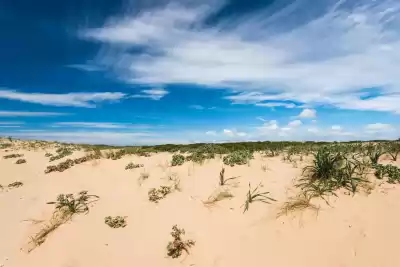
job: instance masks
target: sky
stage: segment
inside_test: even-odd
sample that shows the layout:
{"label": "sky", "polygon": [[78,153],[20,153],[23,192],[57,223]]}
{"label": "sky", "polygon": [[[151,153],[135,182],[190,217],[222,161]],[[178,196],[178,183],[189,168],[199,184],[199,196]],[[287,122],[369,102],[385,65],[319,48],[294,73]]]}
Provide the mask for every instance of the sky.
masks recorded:
{"label": "sky", "polygon": [[387,139],[398,139],[400,134],[400,1],[396,0],[225,0],[138,0],[134,1],[102,0],[76,0],[62,1],[40,0],[0,1],[0,136],[68,142],[119,145],[144,145],[176,143],[282,140],[299,141],[333,141]]}

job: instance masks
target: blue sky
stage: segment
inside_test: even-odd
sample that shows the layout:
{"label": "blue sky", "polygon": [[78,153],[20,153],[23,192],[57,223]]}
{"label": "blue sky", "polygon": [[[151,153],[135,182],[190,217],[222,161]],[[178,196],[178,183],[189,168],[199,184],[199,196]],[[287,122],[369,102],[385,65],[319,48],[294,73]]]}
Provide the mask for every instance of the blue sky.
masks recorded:
{"label": "blue sky", "polygon": [[395,139],[400,138],[400,77],[397,70],[400,65],[400,2],[393,0],[322,0],[280,0],[250,1],[234,0],[176,1],[160,0],[118,1],[102,0],[40,1],[15,0],[0,2],[0,135],[22,138],[53,140],[72,142],[139,145],[144,144],[268,140],[344,140]]}

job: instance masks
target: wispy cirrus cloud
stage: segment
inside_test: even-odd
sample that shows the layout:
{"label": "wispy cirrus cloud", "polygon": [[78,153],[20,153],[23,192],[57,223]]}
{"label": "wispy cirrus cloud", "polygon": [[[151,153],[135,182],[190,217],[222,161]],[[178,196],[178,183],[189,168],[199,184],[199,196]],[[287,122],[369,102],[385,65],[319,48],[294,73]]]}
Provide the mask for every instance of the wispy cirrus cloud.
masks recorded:
{"label": "wispy cirrus cloud", "polygon": [[58,116],[71,115],[68,113],[48,112],[40,112],[22,111],[14,111],[0,110],[0,117],[41,117]]}
{"label": "wispy cirrus cloud", "polygon": [[148,125],[139,125],[124,123],[101,122],[58,122],[51,125],[53,127],[64,127],[85,128],[93,128],[114,129],[142,129],[149,128],[152,126]]}
{"label": "wispy cirrus cloud", "polygon": [[140,94],[137,94],[129,96],[131,98],[147,98],[153,100],[159,100],[168,94],[169,92],[161,88],[157,89],[154,89],[142,90]]}
{"label": "wispy cirrus cloud", "polygon": [[[176,84],[193,84],[216,88],[233,88],[237,91],[252,91],[253,103],[270,100],[291,101],[315,105],[326,104],[345,109],[373,110],[392,112],[400,112],[400,77],[396,71],[400,61],[400,2],[391,0],[361,0],[357,1],[335,0],[319,1],[317,5],[311,0],[299,0],[287,6],[283,0],[273,10],[267,9],[239,16],[221,18],[211,25],[208,21],[223,5],[218,1],[203,2],[197,6],[172,4],[135,13],[126,13],[119,17],[112,17],[103,27],[85,30],[81,36],[87,39],[103,42],[104,46],[96,59],[98,64],[113,67],[119,77],[130,83],[153,85]],[[380,96],[363,97],[359,91],[366,88],[378,88],[382,91]],[[129,48],[145,48],[142,54],[132,53]],[[229,99],[237,103],[244,95],[240,94]],[[248,94],[246,101],[251,102]]]}
{"label": "wispy cirrus cloud", "polygon": [[82,92],[78,93],[54,94],[40,93],[25,93],[12,90],[0,90],[0,98],[44,105],[57,106],[70,106],[77,107],[94,108],[99,103],[109,101],[118,101],[124,98],[126,95],[125,93],[117,92],[86,93]]}

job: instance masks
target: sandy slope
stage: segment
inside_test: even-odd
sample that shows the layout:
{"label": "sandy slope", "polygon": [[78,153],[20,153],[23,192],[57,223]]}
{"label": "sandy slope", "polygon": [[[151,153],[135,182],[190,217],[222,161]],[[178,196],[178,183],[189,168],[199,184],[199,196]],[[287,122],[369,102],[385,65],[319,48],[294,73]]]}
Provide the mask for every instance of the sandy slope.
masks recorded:
{"label": "sandy slope", "polygon": [[[3,155],[9,154],[2,150],[0,154],[0,182],[3,186],[15,181],[23,181],[24,187],[0,191],[0,267],[48,267],[175,266],[234,267],[252,266],[345,267],[400,266],[400,254],[396,252],[400,233],[397,228],[400,223],[400,187],[378,183],[370,195],[358,193],[354,197],[342,194],[337,198],[331,198],[331,208],[322,202],[319,214],[311,211],[276,218],[279,209],[286,200],[295,193],[293,184],[300,175],[302,163],[296,168],[289,163],[283,163],[280,158],[261,158],[258,154],[249,166],[226,167],[226,177],[239,176],[238,185],[232,185],[231,190],[235,197],[229,200],[223,200],[213,207],[207,207],[202,203],[216,189],[222,162],[219,158],[198,166],[190,162],[178,167],[168,167],[172,155],[167,153],[156,154],[149,158],[133,156],[128,156],[116,161],[104,159],[79,165],[61,173],[44,174],[44,170],[49,163],[44,151],[31,152],[21,151],[27,160],[27,164],[15,165],[16,159],[2,159]],[[89,214],[76,216],[69,222],[52,233],[42,245],[31,252],[26,252],[29,238],[43,226],[31,220],[49,220],[54,207],[45,203],[56,199],[59,193],[78,193],[81,189],[100,196],[100,200],[92,205]],[[189,255],[176,259],[166,258],[166,244],[171,240],[170,231],[174,223],[186,230],[186,238],[194,239],[196,243]],[[270,205],[259,203],[253,203],[244,215],[242,207],[249,181],[254,187],[261,181],[265,190],[271,192],[271,196],[279,201]],[[156,204],[148,201],[147,193],[150,188],[166,183],[169,175],[177,175],[181,181],[181,192],[174,192]],[[120,229],[113,229],[104,224],[104,216],[127,216],[128,226]],[[131,161],[144,164],[143,168],[127,171],[123,168]],[[140,172],[149,172],[150,177],[139,186],[138,180]],[[84,152],[75,152],[71,159],[80,156]],[[267,165],[267,171],[262,170],[261,165]]]}

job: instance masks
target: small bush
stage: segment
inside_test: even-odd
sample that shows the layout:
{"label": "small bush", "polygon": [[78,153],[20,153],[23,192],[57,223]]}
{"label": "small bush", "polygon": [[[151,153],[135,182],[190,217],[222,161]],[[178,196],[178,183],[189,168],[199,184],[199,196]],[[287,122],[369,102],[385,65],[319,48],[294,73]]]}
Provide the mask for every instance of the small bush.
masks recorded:
{"label": "small bush", "polygon": [[224,164],[227,165],[233,166],[236,165],[243,165],[248,163],[250,159],[253,159],[253,153],[249,151],[243,150],[239,151],[235,151],[224,157],[223,160]]}
{"label": "small bush", "polygon": [[145,166],[142,164],[135,164],[131,162],[125,167],[125,170],[133,169],[135,168],[139,168]]}
{"label": "small bush", "polygon": [[25,155],[22,154],[9,154],[11,155],[7,155],[3,156],[4,159],[15,158],[21,157]]}
{"label": "small bush", "polygon": [[23,164],[27,162],[25,159],[19,159],[14,163],[17,164]]}
{"label": "small bush", "polygon": [[189,248],[195,245],[195,241],[191,240],[185,240],[187,241],[182,240],[182,235],[185,235],[185,230],[183,229],[179,229],[175,224],[172,228],[171,236],[172,236],[174,240],[173,241],[168,243],[167,248],[167,255],[173,258],[177,258],[181,256],[183,251],[184,251],[189,254]]}
{"label": "small bush", "polygon": [[126,153],[126,151],[122,149],[123,150],[119,150],[115,152],[112,151],[106,154],[106,158],[108,159],[115,160],[121,159]]}
{"label": "small bush", "polygon": [[125,217],[119,216],[114,217],[108,216],[106,217],[105,218],[105,224],[112,228],[122,228],[126,227],[127,223]]}
{"label": "small bush", "polygon": [[172,166],[177,166],[182,165],[185,161],[185,157],[183,155],[177,154],[175,155],[173,155],[171,163]]}
{"label": "small bush", "polygon": [[19,181],[15,181],[17,182],[14,182],[8,185],[8,188],[17,188],[23,186],[23,183]]}
{"label": "small bush", "polygon": [[50,153],[46,153],[45,156],[46,157],[52,157],[54,155]]}
{"label": "small bush", "polygon": [[81,191],[75,196],[72,194],[62,194],[58,195],[57,200],[53,202],[49,202],[46,204],[54,204],[56,209],[56,210],[67,209],[67,210],[71,215],[79,213],[88,213],[89,211],[89,207],[88,205],[93,201],[89,201],[94,198],[98,200],[99,197],[95,195],[88,195],[88,191]]}
{"label": "small bush", "polygon": [[72,154],[73,153],[70,149],[64,148],[60,148],[55,151],[59,154],[54,156],[52,156],[54,155],[50,156],[49,161],[50,162],[63,158]]}
{"label": "small bush", "polygon": [[169,194],[172,192],[172,188],[169,186],[161,186],[161,187],[157,189],[155,188],[150,189],[148,193],[148,197],[151,202],[159,203],[157,202],[162,199],[163,199]]}

